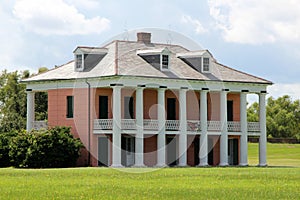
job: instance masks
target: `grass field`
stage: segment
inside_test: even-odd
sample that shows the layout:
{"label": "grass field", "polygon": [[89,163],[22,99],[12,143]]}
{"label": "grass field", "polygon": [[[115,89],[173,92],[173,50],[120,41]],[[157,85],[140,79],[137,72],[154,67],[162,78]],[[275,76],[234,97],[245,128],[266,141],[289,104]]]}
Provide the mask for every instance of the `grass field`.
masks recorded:
{"label": "grass field", "polygon": [[[135,172],[133,173],[126,173],[116,169],[106,168],[49,169],[14,169],[12,168],[0,169],[0,199],[242,199],[300,199],[300,169],[299,165],[300,153],[299,149],[300,145],[278,145],[268,144],[269,160],[269,164],[284,166],[280,161],[284,161],[289,166],[295,162],[297,167],[274,167],[260,168],[256,167],[200,168],[173,168],[159,169],[146,173],[135,173],[144,171],[146,169],[127,169],[128,172]],[[257,164],[257,144],[249,144],[249,163]]]}

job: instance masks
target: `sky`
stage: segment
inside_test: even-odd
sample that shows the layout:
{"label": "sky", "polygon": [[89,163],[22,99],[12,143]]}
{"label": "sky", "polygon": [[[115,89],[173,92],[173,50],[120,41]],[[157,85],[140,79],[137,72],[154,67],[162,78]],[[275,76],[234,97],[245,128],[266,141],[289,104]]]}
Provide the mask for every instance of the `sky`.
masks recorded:
{"label": "sky", "polygon": [[[56,65],[61,65],[73,59],[73,50],[78,46],[100,46],[116,35],[126,38],[126,34],[136,29],[149,28],[164,29],[170,32],[170,39],[176,44],[175,32],[183,35],[193,41],[201,47],[210,51],[218,62],[234,68],[272,81],[274,85],[268,88],[269,96],[278,97],[288,93],[294,99],[300,99],[300,5],[298,0],[164,0],[153,0],[149,1],[131,0],[122,1],[110,0],[11,0],[0,2],[0,70],[7,69],[11,71],[28,69],[32,72],[36,72],[38,68],[43,67],[52,68]],[[250,101],[255,98],[250,96]]]}

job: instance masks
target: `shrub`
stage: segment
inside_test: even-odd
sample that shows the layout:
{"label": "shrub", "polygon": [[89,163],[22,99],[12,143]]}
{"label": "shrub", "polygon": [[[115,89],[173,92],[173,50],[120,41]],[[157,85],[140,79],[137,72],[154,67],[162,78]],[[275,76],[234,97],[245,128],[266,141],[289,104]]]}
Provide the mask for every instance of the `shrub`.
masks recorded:
{"label": "shrub", "polygon": [[10,140],[15,136],[17,135],[17,132],[15,130],[14,132],[8,133],[1,133],[0,136],[0,167],[7,167],[11,166],[9,155],[10,148],[9,147]]}
{"label": "shrub", "polygon": [[16,137],[12,138],[10,145],[10,150],[9,155],[11,159],[11,163],[16,167],[44,168],[63,167],[68,167],[75,166],[77,160],[80,154],[78,153],[83,146],[80,140],[73,137],[73,136],[70,132],[70,127],[55,127],[47,130],[32,131],[28,133],[24,132],[19,133]]}

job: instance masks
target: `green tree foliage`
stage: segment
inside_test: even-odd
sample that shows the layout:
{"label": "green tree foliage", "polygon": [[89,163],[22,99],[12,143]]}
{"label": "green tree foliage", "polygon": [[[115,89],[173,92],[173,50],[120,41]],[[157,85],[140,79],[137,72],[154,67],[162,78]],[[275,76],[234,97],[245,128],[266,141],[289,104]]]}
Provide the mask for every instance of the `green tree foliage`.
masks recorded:
{"label": "green tree foliage", "polygon": [[0,109],[1,113],[0,124],[0,132],[10,132],[13,130],[20,130],[25,128],[26,124],[26,98],[25,85],[18,83],[22,77],[17,71],[8,73],[7,71],[3,71],[0,77]]}
{"label": "green tree foliage", "polygon": [[[300,100],[292,101],[291,96],[285,95],[276,99],[270,96],[267,100],[266,112],[267,114],[267,132],[269,137],[284,138],[296,138],[300,139]],[[248,121],[259,121],[259,103],[253,103],[248,109]]]}
{"label": "green tree foliage", "polygon": [[9,144],[12,138],[16,136],[17,134],[16,130],[15,132],[7,133],[0,134],[0,167],[7,167],[11,166],[10,162],[9,153],[10,147],[9,149]]}
{"label": "green tree foliage", "polygon": [[10,147],[9,156],[11,160],[11,164],[16,167],[43,168],[64,167],[68,167],[75,166],[77,160],[80,154],[79,155],[80,150],[83,146],[80,140],[73,137],[73,136],[70,132],[70,127],[55,127],[51,129],[27,132],[19,132],[19,134],[11,139],[9,145]]}

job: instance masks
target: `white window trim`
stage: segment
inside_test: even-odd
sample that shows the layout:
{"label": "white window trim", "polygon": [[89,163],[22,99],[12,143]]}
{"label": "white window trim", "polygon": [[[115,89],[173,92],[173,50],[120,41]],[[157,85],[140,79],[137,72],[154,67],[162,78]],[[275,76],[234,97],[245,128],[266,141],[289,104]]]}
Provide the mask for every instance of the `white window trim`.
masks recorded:
{"label": "white window trim", "polygon": [[[201,72],[204,73],[211,73],[211,61],[210,57],[203,56],[202,58],[201,56]],[[207,58],[209,61],[209,67],[208,65],[209,69],[210,70],[204,70],[204,58]]]}
{"label": "white window trim", "polygon": [[[75,59],[75,65],[74,63],[75,71],[83,71],[84,69],[84,54],[82,53],[77,53],[79,54],[74,54],[75,58],[74,61]],[[81,68],[77,68],[77,55],[81,55],[82,57]]]}
{"label": "white window trim", "polygon": [[[161,53],[163,54],[160,54],[160,70],[163,71],[169,71],[170,61],[170,55],[165,53]],[[168,56],[168,63],[167,68],[163,68],[163,56]]]}

